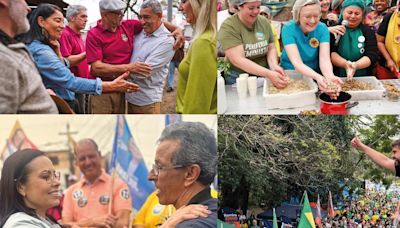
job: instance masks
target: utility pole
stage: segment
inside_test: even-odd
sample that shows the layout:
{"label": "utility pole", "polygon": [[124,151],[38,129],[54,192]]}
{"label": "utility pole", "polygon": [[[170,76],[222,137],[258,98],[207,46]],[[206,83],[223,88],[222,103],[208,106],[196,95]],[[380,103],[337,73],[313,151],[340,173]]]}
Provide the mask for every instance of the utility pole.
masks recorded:
{"label": "utility pole", "polygon": [[66,135],[67,137],[68,152],[69,166],[70,172],[71,174],[75,174],[75,168],[73,164],[74,164],[74,157],[71,145],[71,139],[72,139],[71,135],[77,134],[77,131],[72,132],[70,131],[70,127],[69,123],[67,123],[66,128],[66,132],[62,132],[58,134],[61,135]]}

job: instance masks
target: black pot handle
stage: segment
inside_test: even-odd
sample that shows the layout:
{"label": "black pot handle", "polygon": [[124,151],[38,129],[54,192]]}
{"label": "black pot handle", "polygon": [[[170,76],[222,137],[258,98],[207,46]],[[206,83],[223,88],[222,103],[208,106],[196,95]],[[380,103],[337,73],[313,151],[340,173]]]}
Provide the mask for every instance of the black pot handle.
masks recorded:
{"label": "black pot handle", "polygon": [[346,108],[347,110],[352,108],[358,105],[359,103],[360,102],[356,101],[352,103],[349,104],[349,106],[348,104]]}

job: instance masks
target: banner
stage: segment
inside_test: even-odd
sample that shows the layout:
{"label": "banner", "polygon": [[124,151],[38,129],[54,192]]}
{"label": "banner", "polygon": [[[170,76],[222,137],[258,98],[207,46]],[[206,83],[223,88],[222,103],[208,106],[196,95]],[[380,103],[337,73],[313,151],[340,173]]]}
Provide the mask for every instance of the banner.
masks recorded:
{"label": "banner", "polygon": [[135,211],[138,211],[144,203],[149,195],[154,191],[154,186],[153,182],[147,180],[148,171],[141,153],[134,139],[124,116],[118,115],[112,154],[109,171],[111,174],[113,167],[123,181],[128,185],[130,192],[132,201],[132,205]]}
{"label": "banner", "polygon": [[36,145],[33,144],[26,135],[21,126],[18,120],[17,120],[12,130],[11,131],[9,136],[7,140],[6,139],[6,144],[1,153],[0,159],[4,161],[7,157],[16,151],[24,149],[37,149]]}

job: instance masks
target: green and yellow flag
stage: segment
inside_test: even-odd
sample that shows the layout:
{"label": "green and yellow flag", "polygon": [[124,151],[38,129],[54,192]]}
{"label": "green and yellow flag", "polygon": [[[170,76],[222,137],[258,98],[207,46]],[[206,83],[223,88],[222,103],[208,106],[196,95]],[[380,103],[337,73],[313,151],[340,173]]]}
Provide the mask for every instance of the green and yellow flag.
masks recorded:
{"label": "green and yellow flag", "polygon": [[273,228],[278,228],[277,218],[275,210],[275,208],[273,208]]}
{"label": "green and yellow flag", "polygon": [[315,224],[311,208],[309,202],[308,198],[307,193],[308,192],[304,191],[303,198],[303,206],[300,218],[300,221],[298,225],[298,228],[315,228]]}

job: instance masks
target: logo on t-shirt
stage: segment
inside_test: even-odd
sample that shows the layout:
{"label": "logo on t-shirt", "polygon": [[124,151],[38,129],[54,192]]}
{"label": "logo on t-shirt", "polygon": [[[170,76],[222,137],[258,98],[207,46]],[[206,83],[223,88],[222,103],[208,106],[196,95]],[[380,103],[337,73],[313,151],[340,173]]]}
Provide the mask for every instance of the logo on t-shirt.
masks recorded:
{"label": "logo on t-shirt", "polygon": [[121,36],[122,40],[126,42],[127,40],[128,42],[128,38],[126,34],[121,34]]}
{"label": "logo on t-shirt", "polygon": [[264,33],[260,32],[256,32],[256,39],[259,41],[265,40],[265,36]]}

